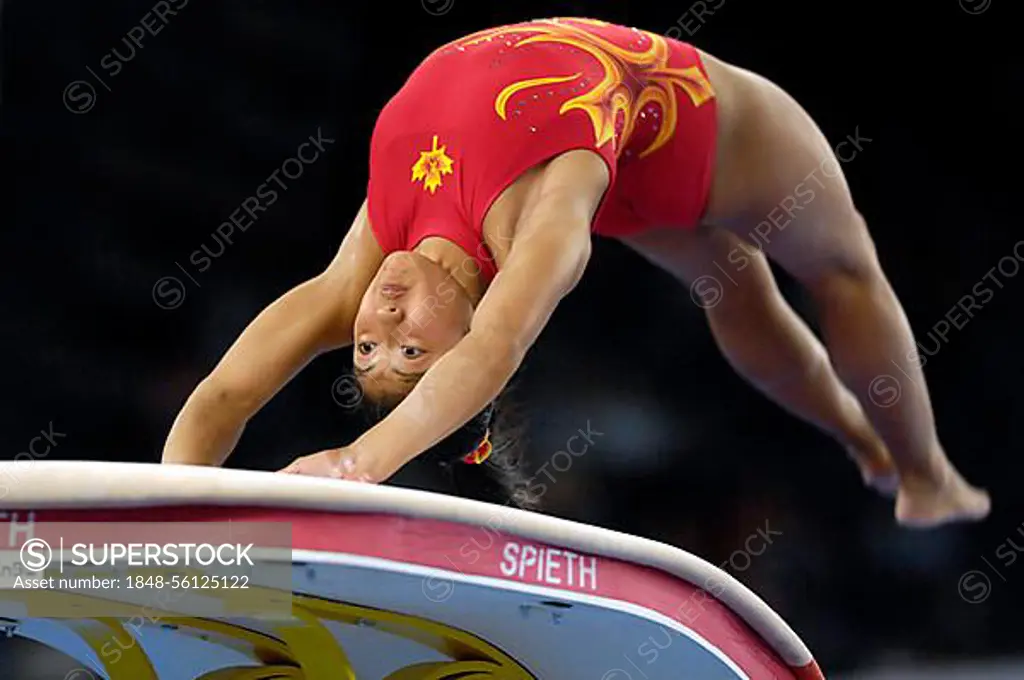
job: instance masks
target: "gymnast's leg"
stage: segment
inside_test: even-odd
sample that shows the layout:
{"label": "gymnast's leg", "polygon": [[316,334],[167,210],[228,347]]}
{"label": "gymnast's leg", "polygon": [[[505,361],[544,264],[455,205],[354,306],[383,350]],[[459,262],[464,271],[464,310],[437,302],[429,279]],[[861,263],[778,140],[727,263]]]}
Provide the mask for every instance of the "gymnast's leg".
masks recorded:
{"label": "gymnast's leg", "polygon": [[[838,162],[825,137],[801,107],[782,90],[761,78],[709,59],[708,68],[713,83],[723,82],[731,100],[722,103],[740,123],[725,132],[734,135],[720,144],[709,215],[710,221],[726,226],[740,237],[750,237],[758,223],[772,215],[781,215],[785,227],[761,243],[768,254],[807,287],[814,300],[826,345],[840,377],[860,400],[874,426],[887,445],[901,476],[895,515],[902,524],[925,527],[951,521],[982,518],[991,510],[988,494],[969,485],[952,466],[939,442],[926,383],[915,354],[915,340],[904,312],[881,267],[864,219],[856,209]],[[870,398],[882,376],[899,376],[901,394],[897,400]]]}
{"label": "gymnast's leg", "polygon": [[[625,242],[649,260],[690,285],[696,302],[704,309],[715,341],[732,367],[751,384],[789,412],[833,436],[857,462],[866,483],[887,494],[896,492],[895,468],[883,442],[869,422],[858,400],[850,393],[833,370],[824,347],[781,295],[764,255],[728,231],[714,228],[703,228],[695,232],[676,229],[651,230],[628,238]],[[723,284],[710,292],[701,290],[701,282]],[[721,266],[727,267],[729,281],[724,281]],[[701,299],[703,293],[714,294],[713,298]]]}

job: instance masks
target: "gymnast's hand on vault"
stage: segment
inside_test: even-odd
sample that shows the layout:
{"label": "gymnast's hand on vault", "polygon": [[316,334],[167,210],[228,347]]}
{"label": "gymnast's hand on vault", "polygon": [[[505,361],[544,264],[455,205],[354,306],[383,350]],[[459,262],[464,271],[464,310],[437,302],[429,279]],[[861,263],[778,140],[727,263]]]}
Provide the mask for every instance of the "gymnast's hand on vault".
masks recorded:
{"label": "gymnast's hand on vault", "polygon": [[298,458],[285,468],[278,472],[282,473],[321,477],[325,477],[370,483],[373,481],[369,473],[363,469],[355,452],[347,447],[332,449]]}

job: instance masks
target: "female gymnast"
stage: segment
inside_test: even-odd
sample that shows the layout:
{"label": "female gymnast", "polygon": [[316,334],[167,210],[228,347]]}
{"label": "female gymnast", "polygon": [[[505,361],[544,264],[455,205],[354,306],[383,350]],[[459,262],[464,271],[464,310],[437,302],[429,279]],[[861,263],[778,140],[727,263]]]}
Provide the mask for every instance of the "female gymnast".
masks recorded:
{"label": "female gymnast", "polygon": [[[381,112],[372,135],[367,199],[327,270],[282,295],[252,322],[188,399],[170,431],[163,454],[164,463],[222,465],[248,419],[309,361],[322,352],[354,344],[354,368],[367,401],[378,407],[378,422],[351,445],[296,459],[284,472],[381,482],[418,455],[432,456],[467,479],[516,486],[499,439],[502,392],[562,298],[575,288],[589,261],[592,233],[618,238],[713,301],[703,305],[714,337],[733,368],[783,407],[834,436],[853,455],[867,484],[896,492],[896,521],[915,528],[983,518],[991,508],[987,493],[968,484],[949,461],[939,440],[911,329],[886,276],[841,171],[833,149],[807,113],[776,84],[680,42],[651,33],[587,19],[550,19],[488,29],[441,47],[426,59]],[[772,258],[807,288],[815,304],[828,352],[780,295],[766,259]],[[909,377],[898,400],[869,398],[895,366]],[[724,291],[705,289],[714,274],[736,283]]]}

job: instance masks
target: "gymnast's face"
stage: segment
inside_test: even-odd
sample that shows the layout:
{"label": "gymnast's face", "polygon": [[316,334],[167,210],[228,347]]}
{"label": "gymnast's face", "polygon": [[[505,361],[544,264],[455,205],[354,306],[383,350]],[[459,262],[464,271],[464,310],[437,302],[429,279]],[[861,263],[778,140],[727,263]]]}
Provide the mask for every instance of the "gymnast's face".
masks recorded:
{"label": "gymnast's face", "polygon": [[441,266],[417,253],[404,251],[393,253],[386,258],[364,294],[354,325],[354,360],[355,370],[364,393],[374,401],[392,401],[405,396],[433,363],[458,342],[468,331],[474,308],[466,293]]}

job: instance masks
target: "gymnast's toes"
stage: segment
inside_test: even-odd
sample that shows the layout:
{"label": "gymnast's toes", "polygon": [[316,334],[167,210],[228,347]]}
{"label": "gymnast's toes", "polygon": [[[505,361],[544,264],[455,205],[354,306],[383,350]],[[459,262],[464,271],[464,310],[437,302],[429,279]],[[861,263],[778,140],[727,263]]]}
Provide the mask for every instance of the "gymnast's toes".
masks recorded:
{"label": "gymnast's toes", "polygon": [[861,472],[865,485],[873,489],[879,494],[888,498],[893,498],[897,496],[900,486],[900,478],[898,474],[895,470],[881,472],[874,470],[862,468]]}
{"label": "gymnast's toes", "polygon": [[887,449],[880,442],[867,446],[847,446],[847,453],[858,466],[864,484],[886,497],[891,498],[895,497],[900,486],[900,477]]}

